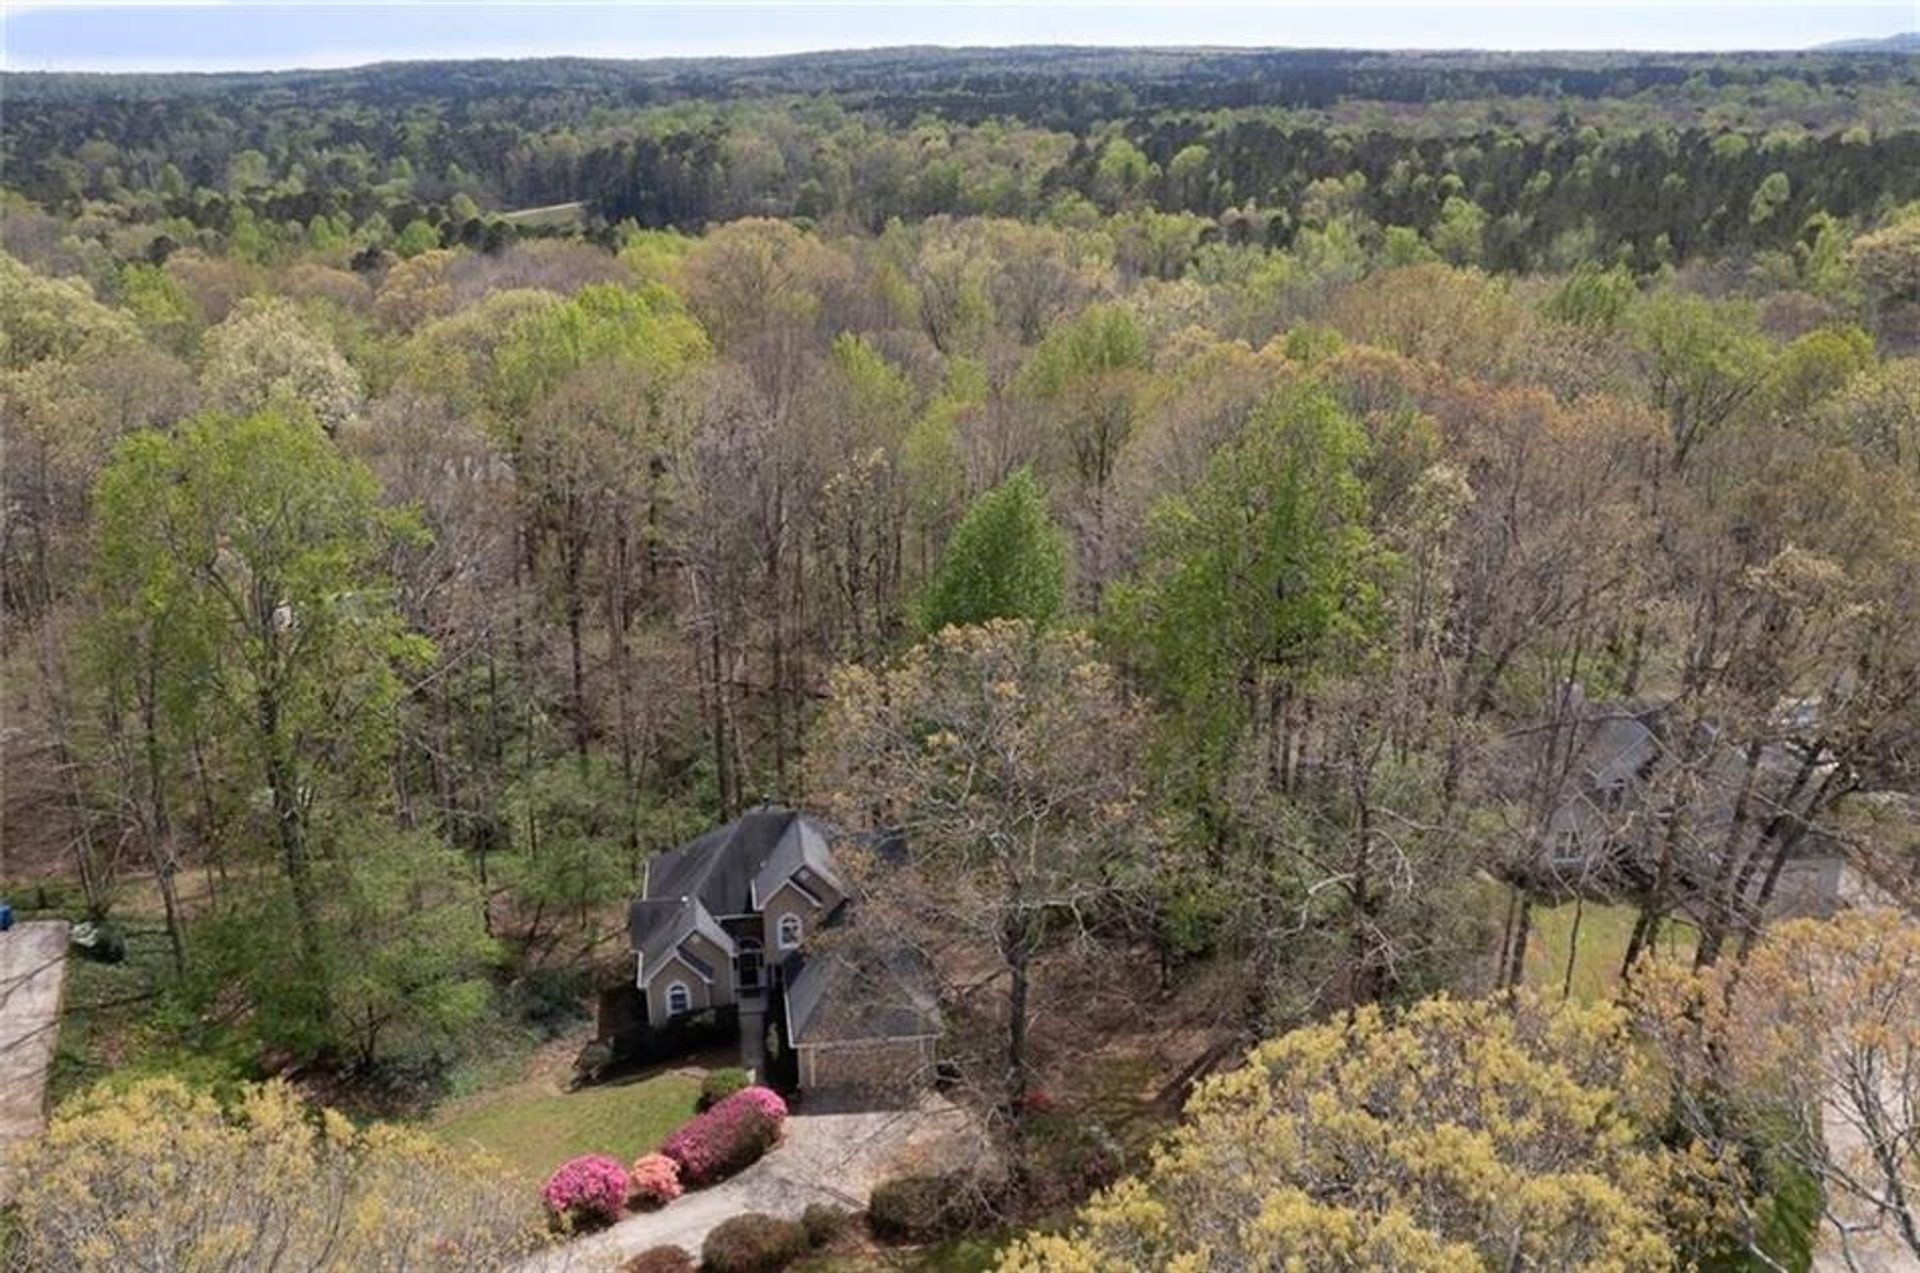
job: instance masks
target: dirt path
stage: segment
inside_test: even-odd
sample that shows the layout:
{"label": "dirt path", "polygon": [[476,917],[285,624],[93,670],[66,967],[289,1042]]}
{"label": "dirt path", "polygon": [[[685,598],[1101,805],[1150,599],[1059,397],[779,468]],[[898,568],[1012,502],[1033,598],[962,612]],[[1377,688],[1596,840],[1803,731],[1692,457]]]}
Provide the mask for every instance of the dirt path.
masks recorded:
{"label": "dirt path", "polygon": [[56,1047],[68,942],[68,926],[63,920],[22,923],[0,935],[0,1201],[11,1197],[11,1177],[4,1163],[14,1145],[38,1134],[45,1125],[46,1082]]}
{"label": "dirt path", "polygon": [[687,1195],[657,1211],[633,1216],[600,1233],[552,1251],[522,1267],[521,1273],[591,1273],[614,1269],[637,1253],[659,1245],[677,1245],[697,1259],[707,1234],[727,1218],[750,1211],[796,1219],[810,1203],[824,1203],[855,1211],[864,1209],[874,1184],[895,1174],[954,1165],[949,1153],[966,1142],[967,1118],[952,1104],[931,1098],[916,1109],[804,1113],[789,1118],[781,1144],[763,1160],[729,1181]]}

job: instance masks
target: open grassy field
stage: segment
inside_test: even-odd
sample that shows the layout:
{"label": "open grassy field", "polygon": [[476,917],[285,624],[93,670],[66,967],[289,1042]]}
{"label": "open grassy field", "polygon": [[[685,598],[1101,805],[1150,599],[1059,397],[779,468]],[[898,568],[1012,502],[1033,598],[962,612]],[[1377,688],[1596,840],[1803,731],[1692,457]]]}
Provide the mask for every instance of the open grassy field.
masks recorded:
{"label": "open grassy field", "polygon": [[[1567,993],[1581,1001],[1608,997],[1618,984],[1620,970],[1636,919],[1636,908],[1627,905],[1569,901],[1555,906],[1534,905],[1525,968],[1526,981],[1551,996]],[[1690,960],[1698,937],[1693,927],[1682,920],[1670,920],[1663,928],[1657,949],[1667,957]],[[1569,957],[1573,960],[1569,980]]]}
{"label": "open grassy field", "polygon": [[585,223],[585,204],[578,201],[502,212],[499,220],[523,228],[578,228]]}
{"label": "open grassy field", "polygon": [[552,1077],[539,1076],[477,1096],[429,1124],[430,1132],[449,1143],[485,1149],[530,1181],[542,1181],[567,1158],[586,1153],[607,1153],[626,1162],[654,1149],[693,1112],[701,1080],[696,1072],[677,1069],[658,1071],[569,1092]]}

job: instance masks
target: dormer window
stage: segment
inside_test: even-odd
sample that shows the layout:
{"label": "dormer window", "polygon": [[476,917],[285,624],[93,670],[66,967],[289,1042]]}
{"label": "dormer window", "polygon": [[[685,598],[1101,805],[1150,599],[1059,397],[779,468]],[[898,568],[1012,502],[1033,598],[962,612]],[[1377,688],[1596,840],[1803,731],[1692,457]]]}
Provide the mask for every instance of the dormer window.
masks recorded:
{"label": "dormer window", "polygon": [[803,926],[801,918],[795,914],[790,913],[782,916],[777,925],[777,944],[781,950],[790,950],[798,948],[801,943],[803,934]]}
{"label": "dormer window", "polygon": [[1583,856],[1578,833],[1570,828],[1562,828],[1553,833],[1551,844],[1552,859],[1557,864],[1579,863]]}

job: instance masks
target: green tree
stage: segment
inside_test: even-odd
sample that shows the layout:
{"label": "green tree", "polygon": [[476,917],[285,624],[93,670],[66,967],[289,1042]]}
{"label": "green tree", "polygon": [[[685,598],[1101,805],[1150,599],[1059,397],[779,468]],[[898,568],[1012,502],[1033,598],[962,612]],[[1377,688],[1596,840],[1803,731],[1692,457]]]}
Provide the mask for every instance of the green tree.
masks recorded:
{"label": "green tree", "polygon": [[1096,605],[1108,580],[1109,560],[1107,545],[1111,487],[1119,455],[1138,425],[1148,395],[1150,356],[1146,333],[1131,309],[1115,304],[1095,304],[1049,331],[1020,371],[1019,390],[1036,404],[1053,431],[1048,440],[1060,452],[1073,478],[1073,514],[1087,523],[1081,538],[1080,583],[1088,598]]}
{"label": "green tree", "polygon": [[1772,221],[1791,199],[1791,182],[1784,172],[1775,171],[1768,174],[1757,187],[1750,201],[1748,219],[1750,225],[1759,226]]}
{"label": "green tree", "polygon": [[931,634],[949,626],[977,624],[993,618],[1022,618],[1042,627],[1056,618],[1065,601],[1066,555],[1064,537],[1048,513],[1044,494],[1030,471],[1023,469],[977,500],[952,534],[937,570],[915,602],[915,620],[920,632]]}
{"label": "green tree", "polygon": [[1095,166],[1094,183],[1096,195],[1109,210],[1122,206],[1134,198],[1149,181],[1158,176],[1159,170],[1138,147],[1124,137],[1115,137],[1102,148]]}
{"label": "green tree", "polygon": [[394,713],[403,697],[399,668],[432,656],[428,642],[403,630],[381,562],[396,537],[414,533],[410,522],[381,508],[372,474],[338,452],[312,417],[273,410],[245,417],[202,416],[169,433],[146,432],[124,441],[95,489],[96,587],[119,604],[105,608],[108,623],[132,606],[151,646],[158,699],[192,703],[193,715],[209,733],[234,740],[227,757],[257,784],[270,825],[311,1013],[322,1023],[327,1018],[322,900],[314,871],[316,829],[336,829],[335,807],[378,807],[380,783],[362,781],[385,761]]}
{"label": "green tree", "polygon": [[1646,365],[1654,405],[1667,415],[1672,433],[1675,467],[1682,467],[1700,443],[1724,425],[1764,383],[1774,351],[1759,329],[1750,307],[1741,303],[1716,301],[1696,295],[1666,292],[1645,299],[1628,320]]}
{"label": "green tree", "polygon": [[535,953],[551,944],[553,925],[572,919],[585,923],[596,909],[632,895],[639,878],[636,828],[632,817],[632,793],[620,770],[599,755],[582,764],[570,759],[535,768],[507,790],[503,804],[506,831],[515,854],[504,862],[502,874],[516,901],[516,913],[522,924],[517,939]]}
{"label": "green tree", "polygon": [[1630,271],[1619,264],[1607,270],[1592,262],[1584,262],[1573,270],[1542,306],[1542,312],[1550,319],[1608,331],[1617,327],[1627,313],[1636,295],[1636,283]]}
{"label": "green tree", "polygon": [[123,266],[120,276],[121,299],[125,307],[155,340],[176,353],[188,353],[203,323],[198,303],[178,278],[157,266],[136,262]]}
{"label": "green tree", "polygon": [[1447,198],[1442,207],[1440,217],[1433,227],[1430,236],[1434,250],[1449,263],[1458,266],[1477,265],[1483,257],[1488,216],[1480,206],[1463,196],[1454,195]]}
{"label": "green tree", "polygon": [[440,234],[426,220],[416,218],[408,223],[401,231],[394,242],[394,251],[403,258],[410,258],[441,247]]}
{"label": "green tree", "polygon": [[1283,725],[1289,701],[1303,693],[1326,662],[1367,641],[1381,623],[1378,577],[1386,562],[1367,525],[1368,493],[1359,473],[1369,451],[1366,435],[1325,388],[1309,383],[1274,395],[1249,419],[1241,434],[1215,456],[1205,479],[1193,494],[1171,497],[1157,508],[1142,574],[1115,598],[1113,626],[1118,637],[1175,714],[1169,752],[1203,810],[1211,806],[1247,730],[1266,736]]}
{"label": "green tree", "polygon": [[1167,172],[1179,208],[1194,210],[1205,210],[1207,186],[1213,156],[1205,145],[1194,143],[1184,147],[1171,158]]}

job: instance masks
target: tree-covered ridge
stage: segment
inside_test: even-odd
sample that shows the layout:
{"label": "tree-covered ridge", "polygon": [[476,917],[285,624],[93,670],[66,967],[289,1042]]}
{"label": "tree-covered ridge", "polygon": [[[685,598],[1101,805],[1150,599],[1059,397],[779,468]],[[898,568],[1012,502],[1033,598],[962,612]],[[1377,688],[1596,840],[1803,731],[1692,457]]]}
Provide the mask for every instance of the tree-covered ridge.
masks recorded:
{"label": "tree-covered ridge", "polygon": [[689,227],[745,215],[794,216],[880,228],[890,219],[973,213],[1064,220],[1126,211],[1202,218],[1204,236],[1285,247],[1322,214],[1329,195],[1376,225],[1429,234],[1467,206],[1480,216],[1475,257],[1502,270],[1624,255],[1640,269],[1702,253],[1792,246],[1811,210],[1864,219],[1920,194],[1913,130],[1920,88],[1911,58],[1837,53],[1695,57],[1640,55],[1396,55],[1286,51],[896,50],[739,61],[392,64],[349,71],[199,76],[9,76],[8,185],[49,209],[105,218],[93,233],[124,253],[216,235],[271,247],[293,234],[382,246],[498,243],[497,211],[583,202],[595,220]]}

